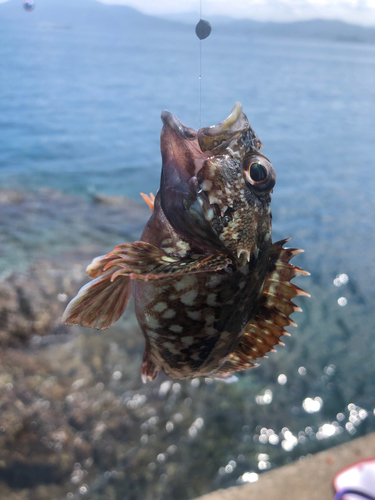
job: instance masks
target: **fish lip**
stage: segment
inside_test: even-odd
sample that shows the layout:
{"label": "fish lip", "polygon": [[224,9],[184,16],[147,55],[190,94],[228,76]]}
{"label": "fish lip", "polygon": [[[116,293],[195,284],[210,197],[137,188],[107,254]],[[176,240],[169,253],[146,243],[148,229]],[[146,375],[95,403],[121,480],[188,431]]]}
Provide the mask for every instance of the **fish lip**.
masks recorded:
{"label": "fish lip", "polygon": [[194,176],[202,167],[203,163],[207,157],[207,154],[202,152],[199,146],[197,138],[197,131],[192,128],[186,126],[172,113],[165,109],[161,114],[163,125],[161,133],[161,149],[163,165],[167,165],[169,161],[173,158],[175,167],[181,171],[185,171],[188,177]]}
{"label": "fish lip", "polygon": [[197,136],[197,131],[192,128],[185,126],[174,114],[167,110],[163,110],[161,114],[161,118],[164,126],[168,126],[182,138],[188,140],[194,140]]}
{"label": "fish lip", "polygon": [[214,154],[218,154],[226,149],[232,142],[237,140],[245,131],[251,129],[247,118],[242,109],[242,105],[238,102],[236,102],[227,118],[221,122],[219,124],[199,129],[197,136],[199,145],[203,152],[210,151]]}
{"label": "fish lip", "polygon": [[242,111],[242,105],[238,102],[236,102],[227,118],[218,124],[200,129],[206,135],[212,136],[212,137],[222,133],[228,131],[231,126],[235,125],[238,120],[240,119]]}

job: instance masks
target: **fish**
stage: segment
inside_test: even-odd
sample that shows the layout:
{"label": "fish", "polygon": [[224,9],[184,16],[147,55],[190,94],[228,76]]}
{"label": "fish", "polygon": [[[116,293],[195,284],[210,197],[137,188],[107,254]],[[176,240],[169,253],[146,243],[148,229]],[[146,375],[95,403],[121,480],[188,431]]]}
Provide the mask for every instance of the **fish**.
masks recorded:
{"label": "fish", "polygon": [[95,258],[86,270],[92,281],[85,285],[67,306],[63,318],[66,323],[103,330],[108,328],[123,315],[130,297],[134,297],[135,313],[146,343],[141,370],[142,381],[154,380],[161,370],[173,379],[183,380],[201,376],[229,380],[233,379],[233,373],[258,366],[258,359],[266,356],[278,344],[284,345],[279,337],[290,334],[284,328],[296,325],[289,315],[302,309],[291,300],[297,296],[310,295],[290,281],[295,277],[310,274],[289,261],[304,250],[285,247],[286,239],[273,243],[271,235],[272,224],[271,197],[276,180],[275,170],[269,159],[261,153],[262,144],[243,111],[241,103],[236,103],[228,117],[217,125],[195,129],[187,127],[168,110],[162,112],[161,150],[162,164],[160,188],[155,196],[141,193],[152,212],[139,241],[119,245],[106,255]]}

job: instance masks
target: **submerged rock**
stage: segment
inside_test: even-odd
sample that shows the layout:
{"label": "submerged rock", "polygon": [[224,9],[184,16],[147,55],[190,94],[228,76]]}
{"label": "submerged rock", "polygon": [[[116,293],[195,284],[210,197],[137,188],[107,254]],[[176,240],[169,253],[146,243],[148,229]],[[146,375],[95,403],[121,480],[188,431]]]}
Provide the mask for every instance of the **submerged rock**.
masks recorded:
{"label": "submerged rock", "polygon": [[12,274],[4,281],[0,283],[0,348],[4,348],[9,346],[16,347],[28,341],[35,335],[42,336],[59,333],[65,333],[69,330],[61,321],[61,316],[69,296],[73,295],[75,291],[84,281],[85,277],[84,266],[76,263],[71,270],[52,261],[45,261],[34,265],[28,270],[21,274]]}

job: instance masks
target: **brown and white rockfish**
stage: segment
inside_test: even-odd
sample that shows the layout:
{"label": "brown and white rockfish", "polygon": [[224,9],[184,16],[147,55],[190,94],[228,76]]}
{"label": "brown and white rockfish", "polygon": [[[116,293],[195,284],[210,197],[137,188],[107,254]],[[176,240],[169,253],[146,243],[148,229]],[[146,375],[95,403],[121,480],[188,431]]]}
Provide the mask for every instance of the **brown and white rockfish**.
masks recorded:
{"label": "brown and white rockfish", "polygon": [[154,379],[160,369],[176,380],[200,376],[229,378],[233,372],[256,366],[256,360],[281,343],[280,337],[287,334],[283,328],[295,324],[288,315],[301,309],[290,300],[296,296],[309,294],[289,282],[294,276],[310,274],[288,262],[302,250],[282,247],[287,240],[272,243],[270,201],[276,177],[272,164],[260,151],[262,144],[250,125],[241,105],[236,103],[227,119],[217,125],[196,130],[187,127],[168,111],[162,113],[161,151],[162,161],[161,185],[156,197],[142,195],[153,212],[144,230],[140,241],[119,245],[106,256],[97,257],[87,269],[91,282],[82,288],[66,309],[64,316],[65,322],[105,330],[123,315],[129,298],[133,292],[137,319],[147,342],[142,363],[142,380]]}

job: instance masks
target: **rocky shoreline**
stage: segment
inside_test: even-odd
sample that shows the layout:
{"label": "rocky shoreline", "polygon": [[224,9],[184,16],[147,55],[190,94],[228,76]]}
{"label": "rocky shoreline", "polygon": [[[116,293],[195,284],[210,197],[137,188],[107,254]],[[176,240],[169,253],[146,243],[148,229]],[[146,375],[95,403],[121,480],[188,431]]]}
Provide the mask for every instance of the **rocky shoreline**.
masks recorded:
{"label": "rocky shoreline", "polygon": [[[83,493],[82,485],[102,475],[101,483],[107,484],[112,476],[102,476],[117,466],[120,454],[126,455],[128,450],[139,444],[139,437],[131,431],[135,425],[139,429],[140,416],[135,404],[131,417],[122,409],[132,397],[132,389],[139,384],[136,376],[142,353],[142,339],[131,311],[121,325],[109,334],[92,333],[62,324],[61,317],[67,302],[86,281],[85,268],[92,258],[95,245],[90,243],[45,260],[38,261],[21,272],[7,272],[0,285],[0,497],[10,499],[31,499],[72,498]],[[31,218],[30,207],[34,208],[34,215],[49,204],[59,202],[67,208],[66,198],[57,192],[41,192],[35,196],[19,191],[2,191],[0,193],[0,208],[6,213],[18,211]],[[143,219],[147,211],[126,199],[110,198],[102,196],[86,204],[86,210],[101,211],[98,221],[113,214],[115,224],[121,210],[131,208],[131,224]],[[135,376],[126,376],[126,388],[129,393],[125,398],[121,390],[123,365]],[[116,340],[123,337],[124,329],[128,339],[122,342],[126,350],[118,351]],[[124,446],[114,444],[115,437],[121,437]]]}

